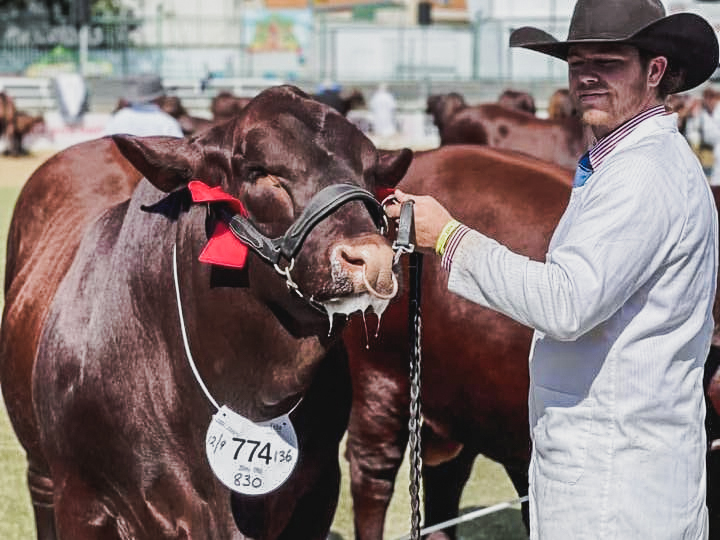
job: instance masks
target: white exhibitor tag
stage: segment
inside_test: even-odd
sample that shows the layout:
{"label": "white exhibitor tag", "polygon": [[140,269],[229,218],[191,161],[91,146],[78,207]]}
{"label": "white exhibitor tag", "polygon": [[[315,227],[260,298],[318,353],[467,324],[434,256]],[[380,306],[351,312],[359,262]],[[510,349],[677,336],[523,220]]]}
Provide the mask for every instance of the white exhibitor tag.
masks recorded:
{"label": "white exhibitor tag", "polygon": [[223,406],[213,417],[206,436],[206,451],[209,463],[214,473],[221,482],[233,491],[247,495],[261,495],[275,490],[288,479],[298,461],[298,445],[296,433],[287,414],[261,423],[255,423]]}

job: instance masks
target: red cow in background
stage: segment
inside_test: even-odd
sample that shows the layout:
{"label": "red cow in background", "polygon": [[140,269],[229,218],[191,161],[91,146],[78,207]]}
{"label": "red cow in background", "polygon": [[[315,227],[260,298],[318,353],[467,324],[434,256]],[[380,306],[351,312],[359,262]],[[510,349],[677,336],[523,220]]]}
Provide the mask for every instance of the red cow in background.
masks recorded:
{"label": "red cow in background", "polygon": [[473,106],[468,105],[459,93],[428,96],[426,112],[432,116],[440,135],[441,145],[458,144],[480,144],[523,152],[531,156],[558,164],[564,167],[575,168],[578,160],[587,149],[590,141],[589,134],[583,127],[579,119],[574,117],[557,120],[543,119],[522,111],[510,109],[495,103],[485,103]]}

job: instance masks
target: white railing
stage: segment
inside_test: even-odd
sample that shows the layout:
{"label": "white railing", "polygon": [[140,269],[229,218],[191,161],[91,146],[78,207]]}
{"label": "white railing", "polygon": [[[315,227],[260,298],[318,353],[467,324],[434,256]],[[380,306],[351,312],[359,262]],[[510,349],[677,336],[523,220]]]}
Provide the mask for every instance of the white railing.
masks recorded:
{"label": "white railing", "polygon": [[57,108],[55,92],[51,79],[44,77],[37,77],[3,76],[0,79],[0,91],[3,91],[12,97],[18,110],[26,112],[30,114],[40,114]]}
{"label": "white railing", "polygon": [[162,83],[168,94],[179,97],[184,107],[192,114],[203,114],[210,110],[211,100],[221,91],[228,91],[239,97],[253,97],[265,88],[285,83],[280,79],[257,78],[211,78],[203,85],[202,81],[197,79],[177,78],[165,78]]}

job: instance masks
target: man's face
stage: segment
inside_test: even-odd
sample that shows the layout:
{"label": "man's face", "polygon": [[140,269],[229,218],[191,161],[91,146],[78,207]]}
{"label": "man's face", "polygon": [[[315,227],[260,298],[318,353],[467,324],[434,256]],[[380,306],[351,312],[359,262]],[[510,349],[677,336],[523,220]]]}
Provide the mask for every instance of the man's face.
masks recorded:
{"label": "man's face", "polygon": [[657,103],[656,87],[662,77],[667,63],[664,57],[653,58],[647,68],[643,67],[638,50],[634,47],[627,45],[599,44],[573,45],[568,53],[569,83],[570,95],[584,122],[591,127],[596,137],[602,137],[637,114]]}

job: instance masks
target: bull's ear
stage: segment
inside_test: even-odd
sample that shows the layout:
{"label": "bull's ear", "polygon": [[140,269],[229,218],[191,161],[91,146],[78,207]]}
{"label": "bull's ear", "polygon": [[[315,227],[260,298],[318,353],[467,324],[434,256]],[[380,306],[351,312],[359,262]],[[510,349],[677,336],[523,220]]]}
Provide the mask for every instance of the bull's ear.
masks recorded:
{"label": "bull's ear", "polygon": [[200,162],[201,156],[197,147],[183,138],[160,136],[141,137],[124,135],[113,135],[112,138],[120,151],[137,170],[159,189],[165,192],[169,192],[186,183],[194,177],[194,172]]}
{"label": "bull's ear", "polygon": [[394,188],[399,181],[403,178],[408,169],[413,158],[413,153],[409,148],[404,148],[399,150],[378,150],[379,157],[376,177],[377,187],[383,187]]}

